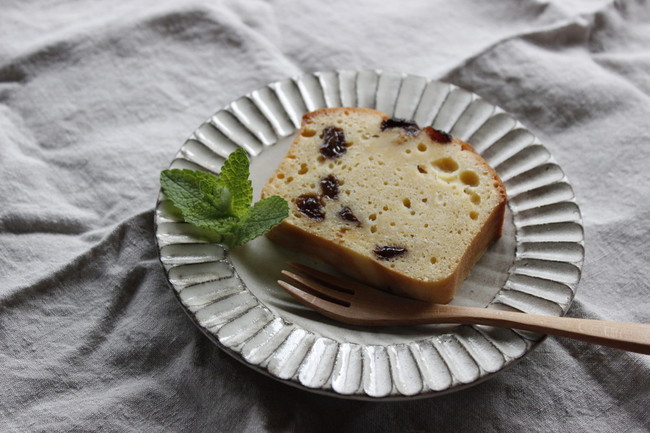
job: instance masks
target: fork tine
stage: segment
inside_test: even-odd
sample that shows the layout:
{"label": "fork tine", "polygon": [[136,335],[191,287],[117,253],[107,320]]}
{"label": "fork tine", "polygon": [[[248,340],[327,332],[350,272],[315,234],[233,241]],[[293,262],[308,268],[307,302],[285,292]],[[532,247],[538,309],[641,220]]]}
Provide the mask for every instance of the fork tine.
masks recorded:
{"label": "fork tine", "polygon": [[349,306],[353,296],[353,292],[337,290],[336,288],[329,287],[307,277],[302,276],[282,269],[281,273],[295,282],[307,288],[311,291],[328,301],[338,303],[342,303],[347,304],[344,306]]}
{"label": "fork tine", "polygon": [[332,275],[302,264],[294,262],[288,262],[289,265],[304,274],[335,287],[343,291],[351,294],[354,293],[354,288],[363,286],[362,284],[352,280]]}
{"label": "fork tine", "polygon": [[303,305],[315,310],[328,317],[341,321],[346,322],[346,311],[348,308],[336,303],[331,302],[304,291],[282,280],[277,280],[278,284],[286,291]]}

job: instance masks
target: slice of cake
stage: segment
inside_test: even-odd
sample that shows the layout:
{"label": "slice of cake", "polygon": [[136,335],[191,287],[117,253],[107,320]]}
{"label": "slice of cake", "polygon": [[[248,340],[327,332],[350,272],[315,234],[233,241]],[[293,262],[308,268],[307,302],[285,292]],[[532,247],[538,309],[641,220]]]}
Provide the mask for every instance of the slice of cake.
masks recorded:
{"label": "slice of cake", "polygon": [[326,262],[340,271],[376,287],[409,297],[440,303],[448,303],[468,273],[490,243],[500,236],[506,202],[505,187],[495,171],[466,143],[430,127],[421,129],[412,121],[391,118],[376,110],[357,108],[328,108],[309,113],[303,117],[302,125],[287,154],[263,189],[261,196],[280,195],[290,203],[290,216],[266,235],[275,242]]}

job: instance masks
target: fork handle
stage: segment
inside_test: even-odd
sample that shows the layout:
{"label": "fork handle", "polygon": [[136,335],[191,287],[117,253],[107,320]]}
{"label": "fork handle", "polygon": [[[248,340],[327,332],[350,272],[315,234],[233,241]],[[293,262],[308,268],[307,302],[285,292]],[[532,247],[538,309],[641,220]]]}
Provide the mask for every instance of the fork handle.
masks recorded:
{"label": "fork handle", "polygon": [[456,306],[442,306],[437,307],[431,312],[438,322],[441,315],[447,316],[449,323],[475,324],[511,328],[558,336],[571,338],[587,342],[644,354],[650,354],[650,324],[629,323],[564,317],[555,317],[506,311],[501,310]]}

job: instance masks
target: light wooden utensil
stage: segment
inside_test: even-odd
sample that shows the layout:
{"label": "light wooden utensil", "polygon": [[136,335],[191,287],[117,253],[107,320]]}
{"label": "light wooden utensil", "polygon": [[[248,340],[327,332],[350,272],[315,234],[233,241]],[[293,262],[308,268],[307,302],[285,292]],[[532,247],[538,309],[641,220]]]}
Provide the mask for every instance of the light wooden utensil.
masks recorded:
{"label": "light wooden utensil", "polygon": [[277,281],[285,290],[303,304],[335,320],[349,324],[373,326],[393,326],[442,323],[472,324],[511,328],[570,338],[624,350],[646,354],[650,354],[650,324],[642,324],[547,316],[483,308],[435,304],[399,297],[348,279],[340,278],[297,263],[289,263],[306,277],[285,270],[281,272],[295,285],[282,281]]}

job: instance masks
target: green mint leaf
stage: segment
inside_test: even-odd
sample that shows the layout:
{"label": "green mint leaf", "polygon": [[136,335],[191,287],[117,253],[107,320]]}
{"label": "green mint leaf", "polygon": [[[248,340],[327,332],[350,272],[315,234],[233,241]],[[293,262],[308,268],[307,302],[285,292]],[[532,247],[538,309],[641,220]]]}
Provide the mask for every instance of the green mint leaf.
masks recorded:
{"label": "green mint leaf", "polygon": [[195,218],[192,216],[185,218],[185,221],[196,226],[208,229],[219,235],[227,237],[235,230],[238,223],[238,218],[234,216],[211,219]]}
{"label": "green mint leaf", "polygon": [[160,179],[162,188],[164,193],[181,212],[186,221],[196,224],[201,221],[230,216],[230,208],[231,194],[225,187],[220,184],[217,177],[208,173],[184,169],[163,170]]}
{"label": "green mint leaf", "polygon": [[[204,200],[204,194],[201,183],[210,183],[214,177],[206,173],[189,170],[172,169],[162,171],[160,177],[161,186],[165,195],[173,202],[175,206],[181,210],[187,210],[196,204]],[[218,184],[215,178],[215,183]]]}
{"label": "green mint leaf", "polygon": [[223,166],[219,178],[219,183],[228,189],[232,195],[231,208],[232,214],[239,217],[243,217],[247,212],[252,202],[253,188],[250,180],[249,161],[246,153],[241,147],[230,154]]}
{"label": "green mint leaf", "polygon": [[229,242],[232,243],[232,247],[241,245],[257,237],[262,235],[288,217],[289,209],[287,202],[282,198],[278,196],[271,196],[257,202],[250,208],[248,212],[236,227]]}
{"label": "green mint leaf", "polygon": [[250,174],[248,157],[244,149],[238,149],[229,155],[218,176],[203,172],[184,169],[170,169],[161,172],[160,180],[163,193],[180,211],[185,221],[202,228],[208,229],[210,233],[218,235],[216,239],[231,248],[241,245],[265,233],[288,216],[288,203],[279,196],[269,197],[252,205],[252,184],[248,178]]}

